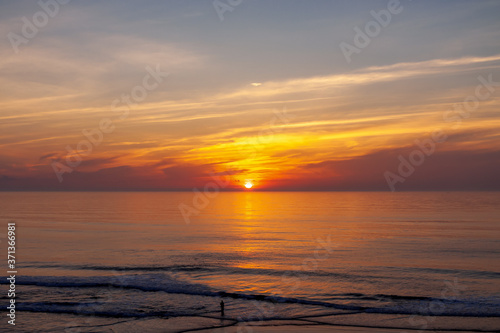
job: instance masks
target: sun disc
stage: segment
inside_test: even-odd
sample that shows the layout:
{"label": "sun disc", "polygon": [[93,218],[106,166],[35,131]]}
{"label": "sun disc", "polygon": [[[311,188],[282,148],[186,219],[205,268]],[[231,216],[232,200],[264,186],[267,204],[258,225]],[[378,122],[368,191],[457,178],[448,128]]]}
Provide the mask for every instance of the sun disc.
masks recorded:
{"label": "sun disc", "polygon": [[253,184],[250,182],[246,182],[244,186],[245,186],[245,188],[249,189],[253,187]]}

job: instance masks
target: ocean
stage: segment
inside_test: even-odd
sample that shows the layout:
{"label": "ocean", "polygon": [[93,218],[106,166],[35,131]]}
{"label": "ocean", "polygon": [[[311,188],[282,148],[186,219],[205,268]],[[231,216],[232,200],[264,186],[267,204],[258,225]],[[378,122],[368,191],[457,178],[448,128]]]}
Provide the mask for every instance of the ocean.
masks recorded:
{"label": "ocean", "polygon": [[[334,331],[348,327],[369,331],[376,328],[389,332],[441,331],[500,332],[500,192],[259,192],[211,193],[202,200],[194,192],[0,192],[1,249],[4,260],[1,285],[2,317],[0,331],[25,332],[254,332],[268,328],[286,331],[288,327],[302,327],[304,332],[316,327]],[[7,270],[7,224],[13,220],[16,227],[15,326],[8,324],[9,284]],[[221,300],[224,304],[224,316],[220,310]]]}

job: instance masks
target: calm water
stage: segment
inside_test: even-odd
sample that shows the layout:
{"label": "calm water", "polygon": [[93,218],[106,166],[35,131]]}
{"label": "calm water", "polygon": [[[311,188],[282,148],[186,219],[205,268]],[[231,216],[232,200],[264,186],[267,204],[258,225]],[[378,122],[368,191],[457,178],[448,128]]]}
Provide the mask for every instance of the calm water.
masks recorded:
{"label": "calm water", "polygon": [[[463,193],[334,193],[330,192],[220,193],[187,224],[179,210],[179,204],[193,205],[193,193],[0,193],[1,249],[6,254],[5,234],[7,221],[17,221],[17,306],[16,331],[119,332],[172,332],[228,326],[216,332],[250,331],[246,322],[264,325],[317,323],[390,328],[500,331],[500,193],[473,192]],[[7,287],[4,270],[1,287],[3,304],[7,304]],[[10,329],[4,312],[0,330]],[[225,316],[220,316],[219,300],[225,301]]]}

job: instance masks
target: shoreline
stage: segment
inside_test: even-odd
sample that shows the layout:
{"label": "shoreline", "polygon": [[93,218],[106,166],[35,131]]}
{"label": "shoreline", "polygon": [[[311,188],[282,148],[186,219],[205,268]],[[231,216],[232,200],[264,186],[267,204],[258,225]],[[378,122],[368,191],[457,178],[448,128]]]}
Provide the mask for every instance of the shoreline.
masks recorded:
{"label": "shoreline", "polygon": [[375,333],[390,333],[410,331],[421,332],[430,332],[451,333],[456,332],[469,333],[486,332],[499,332],[498,330],[494,331],[484,330],[464,330],[428,329],[395,327],[374,327],[358,325],[341,325],[320,323],[316,324],[307,321],[297,320],[298,321],[303,322],[294,324],[289,323],[281,325],[277,324],[273,324],[263,325],[256,321],[254,325],[248,325],[243,328],[237,324],[218,328],[210,328],[182,331],[182,333],[195,332],[228,333],[277,333],[281,332],[294,333],[310,332],[319,333],[329,333],[333,331],[337,333],[362,333],[366,332]]}
{"label": "shoreline", "polygon": [[[244,325],[236,319],[211,316],[192,316],[133,318],[113,318],[98,316],[89,316],[64,313],[31,312],[23,311],[20,323],[15,327],[22,331],[29,331],[34,323],[44,322],[41,328],[47,331],[63,331],[68,329],[77,328],[84,331],[101,332],[112,330],[120,332],[159,332],[182,333],[194,332],[233,333],[276,333],[280,332],[295,333],[309,332],[318,333],[361,333],[365,332],[376,333],[431,332],[449,333],[458,332],[464,333],[493,332],[500,332],[499,328],[500,318],[454,317],[459,321],[465,319],[470,322],[468,326],[457,325],[449,326],[445,323],[430,325],[425,329],[420,326],[406,326],[396,322],[407,317],[394,316],[392,320],[384,320],[384,324],[361,324],[358,317],[350,323],[340,320],[334,320],[339,316],[325,316],[324,318],[312,319],[305,317],[290,319],[280,319],[260,321],[249,321]],[[389,326],[381,326],[385,324]]]}

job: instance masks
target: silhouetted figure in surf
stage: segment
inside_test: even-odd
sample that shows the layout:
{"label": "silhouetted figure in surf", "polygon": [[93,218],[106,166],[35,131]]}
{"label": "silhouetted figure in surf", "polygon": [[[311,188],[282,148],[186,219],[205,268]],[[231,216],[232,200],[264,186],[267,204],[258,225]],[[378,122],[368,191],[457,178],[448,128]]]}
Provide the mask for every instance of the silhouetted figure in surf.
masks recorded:
{"label": "silhouetted figure in surf", "polygon": [[222,299],[220,303],[221,312],[221,316],[224,316],[224,303]]}

